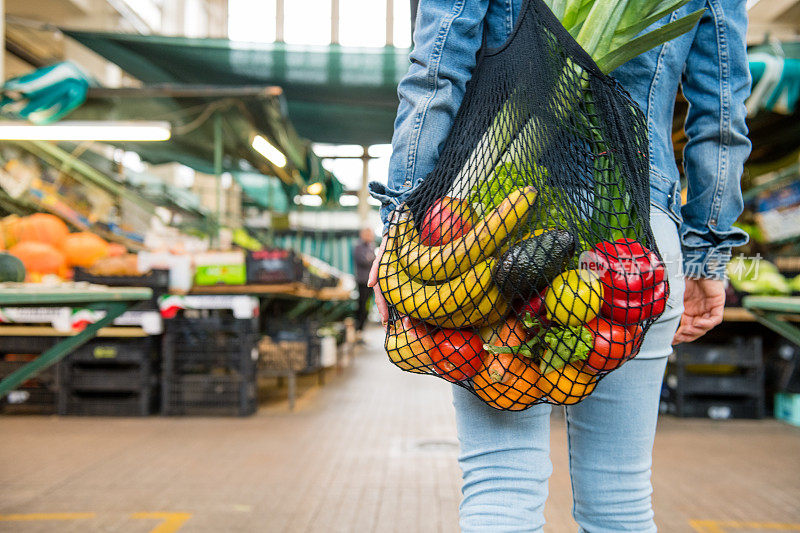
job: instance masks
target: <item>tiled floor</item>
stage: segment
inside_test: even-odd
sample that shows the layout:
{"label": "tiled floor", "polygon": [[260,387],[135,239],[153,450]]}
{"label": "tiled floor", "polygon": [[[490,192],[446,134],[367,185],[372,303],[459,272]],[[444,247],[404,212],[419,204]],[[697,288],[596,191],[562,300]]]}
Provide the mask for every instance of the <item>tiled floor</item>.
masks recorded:
{"label": "tiled floor", "polygon": [[[456,532],[459,480],[449,387],[439,380],[405,374],[387,364],[379,349],[380,337],[372,334],[369,346],[342,375],[330,378],[324,387],[307,390],[293,414],[281,403],[262,408],[256,416],[244,419],[109,419],[26,417],[0,417],[0,531],[19,532],[248,532]],[[800,524],[800,430],[772,421],[716,422],[663,418],[657,439],[654,478],[657,521],[664,532],[745,533],[794,529],[779,524]],[[563,421],[554,416],[552,442],[555,471],[551,484],[547,531],[556,533],[576,531],[569,515],[570,497]]]}

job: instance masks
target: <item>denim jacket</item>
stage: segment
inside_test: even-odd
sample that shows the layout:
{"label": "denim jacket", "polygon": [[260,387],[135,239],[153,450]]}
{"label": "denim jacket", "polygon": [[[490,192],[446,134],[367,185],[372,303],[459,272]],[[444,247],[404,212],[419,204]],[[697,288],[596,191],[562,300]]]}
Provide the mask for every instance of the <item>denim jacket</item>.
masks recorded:
{"label": "denim jacket", "polygon": [[[655,24],[651,29],[701,8],[707,9],[699,23],[692,31],[640,56],[611,73],[626,88],[647,117],[650,146],[651,205],[668,213],[678,224],[686,274],[692,277],[722,277],[733,247],[747,243],[747,234],[732,225],[743,210],[740,179],[750,148],[745,121],[745,102],[751,87],[746,51],[747,18],[744,0],[690,0],[686,6]],[[498,47],[509,38],[523,0],[420,0],[409,71],[398,86],[400,102],[394,128],[388,183],[370,182],[370,193],[382,203],[381,215],[385,224],[391,213],[432,170],[458,110],[476,62],[476,56],[485,36],[487,47]],[[690,105],[685,127],[688,139],[684,152],[684,164],[688,182],[688,200],[681,206],[680,183],[671,140],[673,109],[679,83]]]}

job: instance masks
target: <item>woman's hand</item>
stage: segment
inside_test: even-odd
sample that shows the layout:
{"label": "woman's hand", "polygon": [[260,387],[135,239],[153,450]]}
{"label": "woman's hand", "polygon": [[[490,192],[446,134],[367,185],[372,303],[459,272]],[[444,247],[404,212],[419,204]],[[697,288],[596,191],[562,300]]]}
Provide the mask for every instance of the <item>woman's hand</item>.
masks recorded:
{"label": "woman's hand", "polygon": [[722,322],[725,299],[724,282],[720,280],[706,279],[685,279],[684,310],[679,327],[674,337],[672,344],[694,341]]}
{"label": "woman's hand", "polygon": [[367,285],[373,288],[377,308],[381,317],[381,322],[385,329],[388,322],[388,304],[383,296],[378,284],[378,268],[384,252],[386,243],[386,239],[382,239],[381,244],[372,265],[369,276]]}

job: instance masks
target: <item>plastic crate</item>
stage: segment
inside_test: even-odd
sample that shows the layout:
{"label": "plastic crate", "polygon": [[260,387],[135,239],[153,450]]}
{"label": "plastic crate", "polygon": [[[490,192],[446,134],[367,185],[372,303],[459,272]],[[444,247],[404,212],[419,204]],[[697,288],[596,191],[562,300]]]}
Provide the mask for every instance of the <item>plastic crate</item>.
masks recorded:
{"label": "plastic crate", "polygon": [[76,363],[115,363],[126,364],[151,362],[156,355],[157,344],[154,337],[146,337],[122,338],[95,338],[79,348],[64,360]]}
{"label": "plastic crate", "polygon": [[159,296],[169,291],[169,269],[154,269],[145,274],[137,276],[100,276],[94,275],[82,268],[76,267],[74,271],[73,281],[82,281],[102,285],[117,287],[147,287],[153,289],[153,296],[151,300],[134,304],[130,309],[133,310],[158,309],[157,301]]}
{"label": "plastic crate", "polygon": [[689,396],[677,400],[675,414],[680,417],[693,417],[717,419],[759,419],[764,418],[764,405],[763,398],[745,398],[698,396]]}
{"label": "plastic crate", "polygon": [[304,341],[284,341],[274,342],[271,337],[265,336],[259,341],[258,346],[259,356],[258,365],[259,371],[276,372],[299,372],[305,370],[307,363],[307,356],[308,344]]}
{"label": "plastic crate", "polygon": [[137,393],[131,392],[82,392],[60,391],[58,401],[58,414],[68,416],[103,416],[120,417],[147,416],[153,413],[156,405],[157,399],[154,388],[147,388]]}
{"label": "plastic crate", "polygon": [[122,287],[148,287],[156,291],[167,292],[169,285],[169,270],[165,269],[154,269],[145,274],[137,276],[97,276],[80,267],[75,267],[73,281],[83,281],[95,284]]}
{"label": "plastic crate", "polygon": [[[0,412],[7,414],[54,414],[56,410],[58,385],[57,374],[57,365],[45,369],[23,383],[0,400]],[[31,354],[30,356],[19,356],[11,360],[4,358],[0,360],[0,379],[4,378],[20,368],[36,356]]]}
{"label": "plastic crate", "polygon": [[303,270],[302,263],[293,250],[282,249],[268,249],[248,252],[246,256],[246,274],[248,283],[257,284],[274,284],[295,282],[302,280]]}
{"label": "plastic crate", "polygon": [[215,375],[196,375],[174,376],[162,380],[162,414],[167,415],[246,416],[254,414],[257,408],[255,375],[248,376],[234,375],[219,376]]}
{"label": "plastic crate", "polygon": [[734,337],[728,344],[712,344],[703,342],[679,345],[675,347],[675,353],[673,357],[676,364],[687,365],[729,365],[754,368],[759,368],[763,367],[762,346],[762,337],[754,337],[747,339],[740,337]]}
{"label": "plastic crate", "polygon": [[800,394],[782,392],[775,395],[774,412],[775,418],[786,422],[795,426],[800,426]]}
{"label": "plastic crate", "polygon": [[149,364],[133,365],[106,365],[100,366],[96,365],[74,364],[64,369],[61,373],[62,380],[61,389],[72,391],[92,391],[137,392],[147,389],[152,388],[157,380]]}
{"label": "plastic crate", "polygon": [[764,395],[764,385],[760,372],[750,372],[742,374],[714,375],[685,373],[680,376],[672,374],[668,377],[668,381],[682,395],[696,395],[700,394],[760,397]]}

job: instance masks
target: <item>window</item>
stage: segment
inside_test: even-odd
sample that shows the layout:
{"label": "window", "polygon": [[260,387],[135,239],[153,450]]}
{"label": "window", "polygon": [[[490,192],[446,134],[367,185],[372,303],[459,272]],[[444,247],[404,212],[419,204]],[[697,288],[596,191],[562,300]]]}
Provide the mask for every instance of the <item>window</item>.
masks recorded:
{"label": "window", "polygon": [[228,5],[229,12],[228,17],[228,35],[231,40],[254,42],[274,42],[276,35],[276,0],[260,0],[256,2],[249,0],[229,0]]}
{"label": "window", "polygon": [[[339,43],[346,46],[383,47],[386,43],[386,12],[387,2],[383,0],[339,0]],[[331,43],[331,0],[283,0],[284,11],[283,32],[285,41],[292,44],[311,45],[326,45]],[[228,32],[230,39],[238,41],[261,42],[274,42],[276,38],[276,0],[228,0]],[[393,45],[400,47],[411,46],[410,9],[410,0],[392,0],[392,21]]]}
{"label": "window", "polygon": [[339,0],[339,40],[341,45],[348,46],[382,47],[386,44],[386,2],[379,0]]}
{"label": "window", "polygon": [[309,45],[328,45],[331,41],[331,4],[329,0],[284,0],[284,39],[286,43]]}

